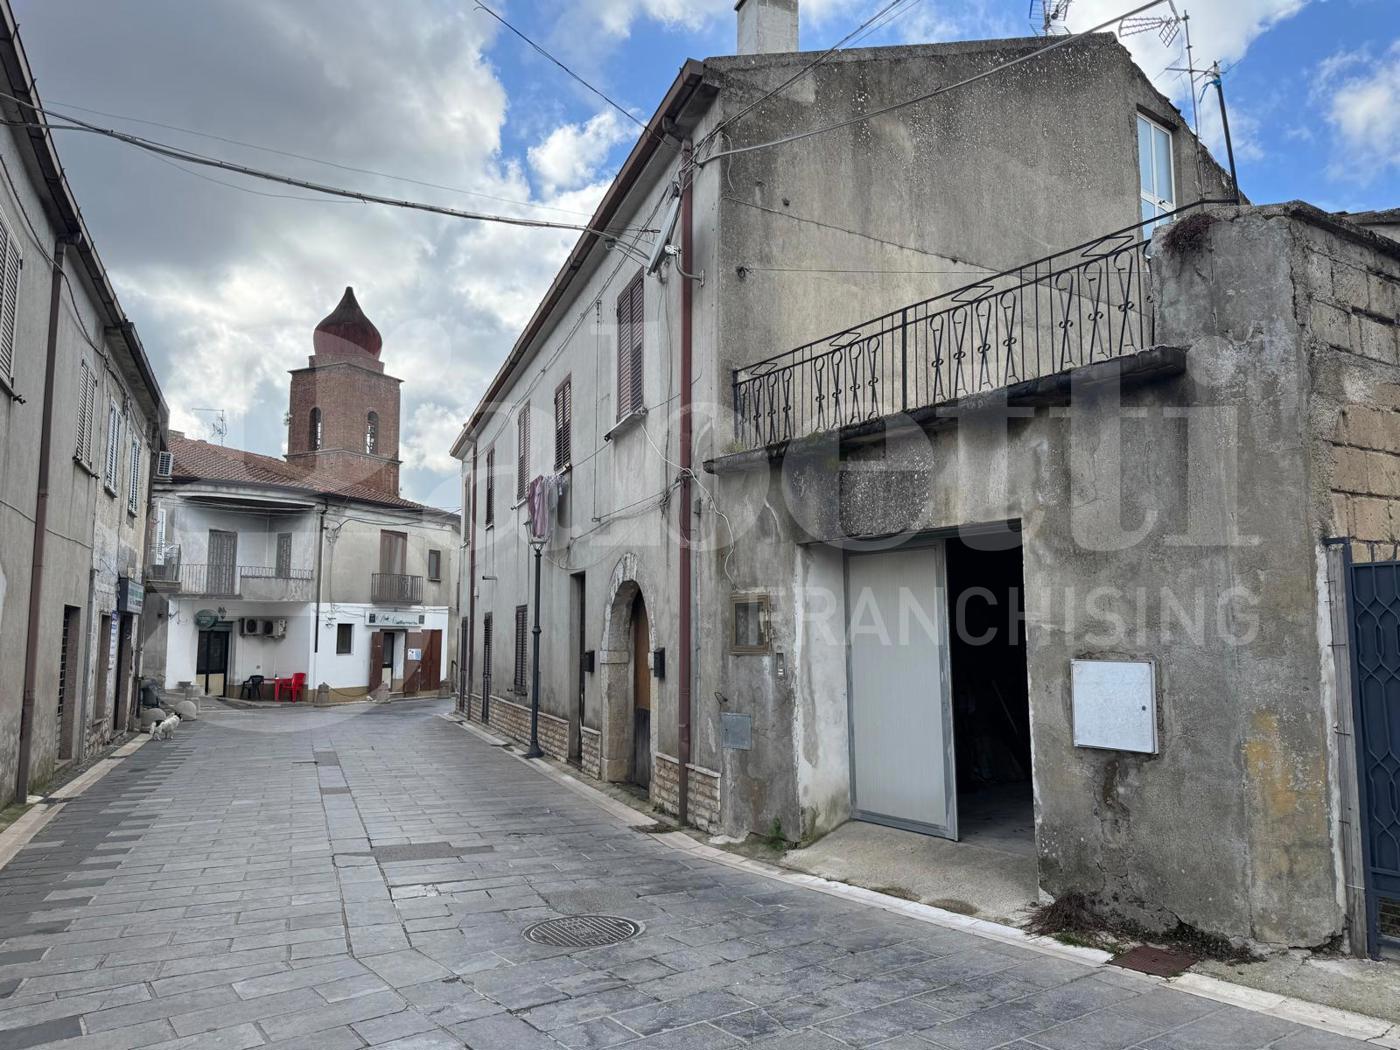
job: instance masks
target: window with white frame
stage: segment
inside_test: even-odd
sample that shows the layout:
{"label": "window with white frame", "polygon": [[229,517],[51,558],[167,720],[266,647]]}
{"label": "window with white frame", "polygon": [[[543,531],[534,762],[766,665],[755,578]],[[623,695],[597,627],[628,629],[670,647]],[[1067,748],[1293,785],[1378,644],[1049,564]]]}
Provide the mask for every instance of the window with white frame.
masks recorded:
{"label": "window with white frame", "polygon": [[13,387],[14,375],[19,285],[22,257],[18,240],[5,222],[0,221],[0,382]]}
{"label": "window with white frame", "polygon": [[109,415],[106,448],[103,473],[103,482],[108,491],[115,494],[119,483],[122,419],[120,407],[115,399],[110,399],[109,404]]}
{"label": "window with white frame", "polygon": [[95,403],[97,384],[96,376],[86,360],[80,361],[79,389],[77,403],[77,422],[74,458],[89,468],[93,465],[93,450]]}
{"label": "window with white frame", "polygon": [[142,455],[143,447],[140,438],[134,435],[131,438],[127,508],[130,514],[138,514],[140,505],[140,493],[142,477]]}
{"label": "window with white frame", "polygon": [[[1172,155],[1173,149],[1173,137],[1171,131],[1144,115],[1138,114],[1138,150],[1139,154],[1141,217],[1145,223],[1164,216],[1177,208]],[[1158,223],[1144,226],[1144,237],[1149,236]]]}

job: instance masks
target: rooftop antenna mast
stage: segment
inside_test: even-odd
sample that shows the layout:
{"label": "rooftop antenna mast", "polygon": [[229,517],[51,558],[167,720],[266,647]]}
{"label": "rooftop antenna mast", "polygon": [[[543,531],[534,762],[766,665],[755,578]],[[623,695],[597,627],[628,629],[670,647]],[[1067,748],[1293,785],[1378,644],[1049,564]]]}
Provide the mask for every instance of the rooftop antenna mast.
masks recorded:
{"label": "rooftop antenna mast", "polygon": [[1065,23],[1072,0],[1030,0],[1029,18],[1033,26],[1038,26],[1041,35],[1050,36],[1069,32]]}
{"label": "rooftop antenna mast", "polygon": [[227,425],[225,409],[220,408],[198,407],[190,410],[197,413],[209,413],[214,416],[209,423],[209,435],[223,446],[227,432]]}

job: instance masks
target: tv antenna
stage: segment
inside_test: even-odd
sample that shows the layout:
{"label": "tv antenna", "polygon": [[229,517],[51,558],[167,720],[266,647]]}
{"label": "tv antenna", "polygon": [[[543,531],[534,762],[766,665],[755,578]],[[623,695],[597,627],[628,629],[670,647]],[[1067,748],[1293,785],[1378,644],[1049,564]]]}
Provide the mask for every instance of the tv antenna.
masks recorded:
{"label": "tv antenna", "polygon": [[[1147,14],[1126,17],[1119,22],[1116,33],[1121,38],[1154,31],[1165,46],[1172,46],[1179,34],[1186,18],[1178,13],[1172,0],[1166,0],[1171,13],[1167,15]],[[1029,15],[1033,25],[1039,23],[1041,33],[1046,36],[1067,34],[1070,30],[1067,24],[1068,14],[1073,0],[1031,0]]]}
{"label": "tv antenna", "polygon": [[224,444],[227,431],[226,411],[220,408],[196,407],[190,410],[196,413],[208,413],[213,417],[208,424],[210,438],[216,440],[220,445]]}

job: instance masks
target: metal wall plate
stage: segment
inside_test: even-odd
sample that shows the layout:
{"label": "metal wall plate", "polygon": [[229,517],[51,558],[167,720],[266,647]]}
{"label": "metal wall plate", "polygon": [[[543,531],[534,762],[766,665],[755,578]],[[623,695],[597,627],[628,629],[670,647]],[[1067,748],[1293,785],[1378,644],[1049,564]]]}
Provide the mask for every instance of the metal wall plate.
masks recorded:
{"label": "metal wall plate", "polygon": [[722,744],[724,749],[748,751],[752,749],[752,715],[729,712],[722,712],[720,717]]}

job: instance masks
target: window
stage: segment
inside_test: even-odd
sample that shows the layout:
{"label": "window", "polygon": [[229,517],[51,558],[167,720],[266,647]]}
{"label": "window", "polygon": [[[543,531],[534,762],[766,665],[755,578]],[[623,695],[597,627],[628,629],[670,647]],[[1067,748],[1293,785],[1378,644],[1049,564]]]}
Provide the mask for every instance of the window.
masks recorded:
{"label": "window", "polygon": [[376,453],[378,448],[379,418],[376,412],[368,412],[365,435],[365,452],[372,455]]}
{"label": "window", "polygon": [[128,501],[127,508],[130,514],[138,514],[140,507],[140,495],[142,475],[142,462],[143,448],[142,443],[138,437],[133,436],[130,449],[131,457],[129,467],[128,492]]}
{"label": "window", "polygon": [[518,604],[515,608],[515,639],[513,687],[515,692],[522,693],[526,692],[527,606]]}
{"label": "window", "polygon": [[353,625],[349,623],[339,623],[336,627],[336,653],[339,655],[352,654]]}
{"label": "window", "polygon": [[617,381],[618,390],[617,416],[619,420],[643,407],[643,274],[639,272],[617,299],[617,341],[618,362]]}
{"label": "window", "polygon": [[278,535],[276,559],[276,577],[283,579],[290,578],[292,557],[292,533],[282,533]]}
{"label": "window", "polygon": [[91,368],[85,360],[80,362],[79,388],[77,406],[77,431],[74,458],[90,468],[93,462],[93,441],[95,402],[97,379]]}
{"label": "window", "polygon": [[322,446],[322,416],[320,408],[312,408],[309,418],[309,429],[308,442],[310,450],[319,450]]}
{"label": "window", "polygon": [[733,595],[732,603],[733,617],[731,644],[731,653],[764,653],[770,650],[769,622],[770,600],[767,594]]}
{"label": "window", "polygon": [[524,500],[528,486],[529,452],[530,431],[529,422],[529,405],[524,403],[520,408],[517,418],[517,464],[516,497],[517,502]]}
{"label": "window", "polygon": [[428,562],[427,575],[429,580],[436,581],[441,581],[441,550],[437,549],[429,549],[428,554]]}
{"label": "window", "polygon": [[106,451],[103,474],[104,484],[110,493],[116,494],[119,478],[122,419],[120,409],[116,400],[112,398],[109,402],[109,414]]}
{"label": "window", "polygon": [[494,525],[495,461],[495,452],[493,448],[487,451],[485,462],[485,470],[484,519],[484,525],[488,527]]}
{"label": "window", "polygon": [[554,393],[554,413],[555,451],[554,466],[556,471],[561,470],[571,464],[571,431],[572,409],[571,376],[565,378]]}
{"label": "window", "polygon": [[19,288],[19,279],[22,263],[22,257],[18,241],[5,224],[0,221],[0,382],[13,387]]}
{"label": "window", "polygon": [[406,574],[407,533],[385,530],[381,530],[380,561],[380,573],[401,576]]}
{"label": "window", "polygon": [[[1138,120],[1138,143],[1140,175],[1141,216],[1144,223],[1175,210],[1176,204],[1172,156],[1172,133],[1161,125],[1139,113]],[[1144,237],[1149,236],[1158,223],[1143,227]]]}

